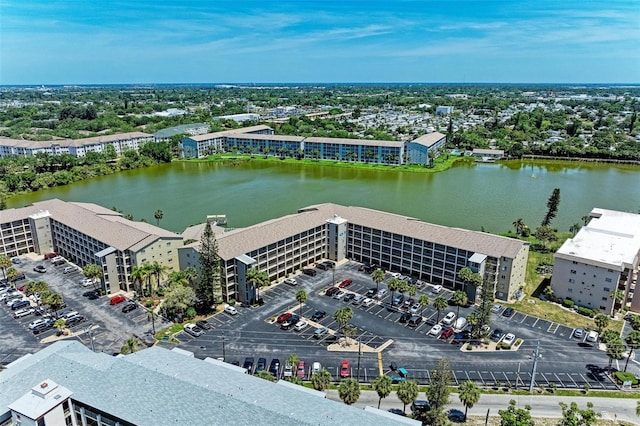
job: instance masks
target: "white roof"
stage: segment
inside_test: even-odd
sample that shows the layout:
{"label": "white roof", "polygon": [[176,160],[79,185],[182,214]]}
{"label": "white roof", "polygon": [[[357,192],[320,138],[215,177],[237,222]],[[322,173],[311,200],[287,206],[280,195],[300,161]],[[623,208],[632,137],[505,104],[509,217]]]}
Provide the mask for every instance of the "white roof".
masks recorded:
{"label": "white roof", "polygon": [[634,267],[637,263],[640,250],[640,215],[631,213],[595,208],[590,212],[591,221],[578,232],[574,238],[568,239],[556,253],[556,257],[570,260],[574,260],[612,269],[621,270]]}

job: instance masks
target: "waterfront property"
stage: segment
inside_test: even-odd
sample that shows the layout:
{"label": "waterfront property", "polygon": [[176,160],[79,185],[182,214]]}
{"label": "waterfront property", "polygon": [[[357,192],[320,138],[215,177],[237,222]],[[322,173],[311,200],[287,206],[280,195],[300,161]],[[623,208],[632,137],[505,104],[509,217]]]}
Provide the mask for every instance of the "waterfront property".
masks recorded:
{"label": "waterfront property", "polygon": [[446,142],[446,136],[437,132],[424,135],[410,142],[363,139],[356,139],[275,135],[271,128],[262,125],[183,138],[182,142],[183,156],[187,158],[199,158],[218,152],[257,153],[270,156],[292,157],[296,156],[321,160],[348,161],[362,163],[372,163],[398,165],[405,164],[429,164],[429,152],[435,155],[442,150]]}
{"label": "waterfront property", "polygon": [[0,138],[0,157],[4,157],[12,155],[25,156],[31,156],[39,153],[43,154],[54,155],[70,154],[79,157],[83,157],[90,152],[100,153],[105,152],[107,146],[112,146],[118,156],[129,150],[137,151],[143,144],[154,142],[154,135],[138,132],[126,133],[93,137],[80,139],[66,140],[40,141],[19,140]]}
{"label": "waterfront property", "polygon": [[[349,207],[328,203],[303,208],[296,213],[247,227],[226,232],[217,227],[216,233],[222,267],[221,276],[223,298],[249,303],[256,301],[256,290],[246,280],[247,269],[254,268],[268,273],[270,281],[279,280],[323,259],[338,261],[349,259],[378,265],[383,269],[397,271],[433,283],[466,290],[471,299],[475,299],[475,288],[466,288],[458,276],[460,269],[467,266],[494,284],[496,299],[508,300],[524,283],[529,246],[526,242],[486,233],[425,223],[417,219],[360,207]],[[178,249],[181,269],[198,266],[199,233],[189,227],[188,236],[193,242]]]}
{"label": "waterfront property", "polygon": [[504,150],[488,149],[480,149],[474,148],[471,152],[471,156],[482,161],[486,162],[490,162],[502,159],[505,157]]}
{"label": "waterfront property", "polygon": [[199,359],[190,352],[178,348],[171,350],[158,347],[150,347],[128,355],[115,357],[105,353],[94,353],[77,341],[58,341],[34,354],[22,358],[8,365],[0,376],[0,425],[58,426],[63,425],[119,425],[123,426],[144,425],[260,424],[271,425],[300,425],[305,424],[326,425],[366,423],[373,426],[382,425],[407,424],[404,418],[375,410],[363,410],[327,399],[325,393],[282,381],[276,383],[246,374],[246,369],[211,358]]}
{"label": "waterfront property", "polygon": [[571,299],[576,305],[590,308],[598,312],[610,315],[614,313],[617,304],[614,292],[618,291],[623,297],[620,305],[629,307],[633,312],[640,312],[640,296],[635,296],[635,289],[639,273],[640,257],[640,215],[618,211],[595,208],[589,214],[590,221],[572,238],[567,240],[554,255],[554,265],[551,283],[555,297]]}
{"label": "waterfront property", "polygon": [[177,248],[182,245],[182,236],[147,223],[128,220],[119,213],[95,204],[69,202],[53,199],[34,203],[30,206],[2,211],[0,217],[0,252],[11,257],[32,252],[43,254],[54,251],[82,267],[88,264],[97,264],[103,267],[103,288],[108,293],[132,290],[131,271],[133,266],[156,262],[166,267],[169,272],[179,267]]}

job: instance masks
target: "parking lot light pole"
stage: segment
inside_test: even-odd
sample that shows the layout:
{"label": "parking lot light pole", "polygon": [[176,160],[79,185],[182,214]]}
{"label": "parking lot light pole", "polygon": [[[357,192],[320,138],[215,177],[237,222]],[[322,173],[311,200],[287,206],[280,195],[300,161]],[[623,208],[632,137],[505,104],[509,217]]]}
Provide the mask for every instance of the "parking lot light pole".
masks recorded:
{"label": "parking lot light pole", "polygon": [[226,359],[225,348],[225,342],[224,331],[222,331],[222,353],[223,363]]}
{"label": "parking lot light pole", "polygon": [[359,339],[358,340],[358,352],[357,371],[357,380],[359,383],[360,375],[360,364],[362,352],[361,351],[361,343]]}
{"label": "parking lot light pole", "polygon": [[538,339],[536,347],[533,354],[534,360],[533,358],[533,363],[531,377],[532,375],[531,380],[529,388],[529,394],[533,393],[533,389],[535,381],[536,369],[538,360],[540,357],[539,351],[540,347],[539,341]]}
{"label": "parking lot light pole", "polygon": [[95,352],[94,342],[93,331],[93,324],[91,324],[86,328],[85,333],[89,336],[91,345],[91,348],[92,352]]}

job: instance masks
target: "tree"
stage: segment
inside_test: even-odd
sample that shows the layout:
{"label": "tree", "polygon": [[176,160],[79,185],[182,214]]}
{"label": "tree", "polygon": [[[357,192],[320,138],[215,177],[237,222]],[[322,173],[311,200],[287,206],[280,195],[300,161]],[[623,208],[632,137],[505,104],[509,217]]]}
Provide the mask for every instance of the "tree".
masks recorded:
{"label": "tree", "polygon": [[572,402],[569,407],[565,402],[558,402],[562,409],[563,418],[560,424],[562,426],[590,426],[596,424],[597,419],[600,415],[600,413],[596,413],[593,409],[593,405],[591,402],[587,402],[587,409],[580,409],[576,402]]}
{"label": "tree", "polygon": [[131,271],[130,278],[135,290],[138,295],[142,296],[144,295],[143,290],[143,284],[147,276],[147,272],[145,268],[141,266],[133,265]]}
{"label": "tree", "polygon": [[334,320],[340,324],[340,331],[344,331],[345,326],[353,317],[353,311],[350,307],[346,306],[339,309],[334,313]]}
{"label": "tree", "polygon": [[441,410],[449,403],[450,388],[451,382],[453,378],[453,374],[448,359],[444,358],[438,362],[436,367],[431,374],[431,383],[427,386],[426,395],[428,400],[431,404],[431,409],[437,411]]}
{"label": "tree", "polygon": [[154,214],[154,218],[155,218],[157,222],[157,226],[159,226],[160,220],[162,220],[163,216],[163,211],[159,209],[157,210],[156,210]]}
{"label": "tree", "polygon": [[347,378],[340,383],[338,387],[339,397],[345,404],[350,405],[356,402],[359,398],[361,392],[359,383],[356,379],[352,378]]}
{"label": "tree", "polygon": [[198,299],[209,308],[216,302],[215,292],[220,288],[220,260],[218,254],[218,247],[216,239],[211,227],[211,224],[207,221],[201,237],[199,262],[200,266],[200,271],[198,283],[196,287],[196,295]]}
{"label": "tree", "polygon": [[267,273],[263,271],[261,271],[254,267],[247,269],[246,278],[247,282],[251,284],[256,291],[256,300],[258,301],[260,300],[259,293],[259,288],[269,285],[269,277]]}
{"label": "tree", "polygon": [[629,351],[625,365],[624,370],[626,373],[629,360],[633,355],[633,352],[638,349],[640,349],[640,331],[634,330],[629,333],[625,339],[625,342]]}
{"label": "tree", "polygon": [[609,322],[609,318],[607,315],[603,314],[600,313],[595,316],[594,321],[596,328],[596,330],[600,335],[604,329],[608,326]]}
{"label": "tree", "polygon": [[466,422],[467,414],[467,410],[472,407],[480,400],[481,394],[481,390],[475,382],[471,381],[466,381],[461,383],[459,387],[459,398],[461,402],[465,406],[465,410],[464,417]]}
{"label": "tree", "polygon": [[300,317],[302,314],[302,304],[306,302],[307,298],[307,294],[305,290],[301,289],[296,292],[295,297],[296,301],[299,303],[299,307]]}
{"label": "tree", "polygon": [[555,217],[557,213],[560,200],[560,188],[555,188],[549,198],[547,202],[547,211],[541,223],[541,227],[548,226],[552,223],[551,222]]}
{"label": "tree", "polygon": [[332,378],[331,373],[325,369],[323,369],[313,374],[311,378],[311,381],[314,389],[319,391],[323,391],[329,388]]}
{"label": "tree", "polygon": [[187,286],[191,283],[189,281],[186,277],[184,272],[182,271],[171,271],[168,275],[167,280],[170,286],[180,285]]}
{"label": "tree", "polygon": [[274,381],[274,377],[272,373],[271,372],[266,370],[262,370],[255,374],[255,376],[268,381],[272,382]]}
{"label": "tree", "polygon": [[[160,288],[160,282],[162,278],[168,269],[168,267],[159,263],[155,260],[153,263],[149,265],[149,269],[150,273],[156,277],[156,288]],[[151,294],[153,297],[153,286],[151,289]]]}
{"label": "tree", "polygon": [[516,234],[516,236],[520,236],[521,235],[523,231],[525,226],[526,226],[523,219],[521,218],[520,218],[515,221],[511,224],[514,226]]}
{"label": "tree", "polygon": [[53,323],[54,327],[58,329],[58,330],[57,334],[60,335],[64,334],[66,329],[67,329],[66,324],[66,320],[63,318],[59,318]]}
{"label": "tree", "polygon": [[569,231],[571,232],[574,237],[581,228],[581,225],[578,223],[574,223],[574,224],[570,226]]}
{"label": "tree", "polygon": [[[103,271],[102,267],[96,264],[88,264],[83,267],[83,273],[87,278],[91,279],[93,283],[100,282],[103,276]],[[95,283],[94,288],[95,290]]]}
{"label": "tree", "polygon": [[0,254],[0,268],[2,269],[3,273],[3,278],[5,279],[7,278],[6,271],[12,264],[11,259],[6,255],[2,254],[1,256]]}
{"label": "tree", "polygon": [[139,344],[139,341],[133,337],[129,337],[125,342],[121,349],[120,353],[123,354],[131,354],[137,352]]}
{"label": "tree", "polygon": [[386,275],[384,271],[382,269],[378,268],[371,273],[371,277],[374,282],[376,285],[376,292],[377,290],[378,292],[380,283],[385,279]]}
{"label": "tree", "polygon": [[8,267],[5,272],[7,281],[8,280],[11,281],[19,275],[19,271],[16,268],[12,267]]}
{"label": "tree", "polygon": [[303,386],[303,382],[301,378],[297,376],[294,375],[286,379],[289,382],[298,385]]}
{"label": "tree", "polygon": [[613,314],[615,315],[616,311],[620,309],[622,306],[622,301],[623,303],[625,297],[625,293],[624,291],[619,289],[615,289],[610,295],[610,296],[613,300]]}
{"label": "tree", "polygon": [[49,286],[46,282],[40,281],[31,281],[26,284],[24,290],[25,296],[30,296],[34,294],[41,294],[49,290]]}
{"label": "tree", "polygon": [[421,306],[421,317],[423,313],[425,308],[430,304],[430,299],[428,295],[426,294],[421,294],[418,299],[418,302]]}
{"label": "tree", "polygon": [[400,382],[397,389],[397,396],[403,403],[403,412],[406,412],[406,405],[414,402],[417,398],[419,393],[417,382],[410,380]]}
{"label": "tree", "polygon": [[468,299],[467,294],[463,291],[457,290],[459,291],[455,291],[451,298],[451,302],[457,306],[457,314],[455,315],[459,316],[459,309],[460,307],[465,305],[468,303]]}
{"label": "tree", "polygon": [[433,307],[437,310],[437,318],[436,322],[439,322],[439,318],[441,313],[446,309],[447,309],[448,304],[446,299],[442,296],[437,296],[439,297],[436,297],[433,303]]}
{"label": "tree", "polygon": [[183,316],[187,310],[195,305],[196,297],[194,290],[190,287],[184,286],[174,286],[167,291],[164,297],[163,307],[166,309],[170,316]]}
{"label": "tree", "polygon": [[609,370],[611,371],[612,362],[615,358],[615,360],[619,360],[623,358],[625,346],[621,338],[616,334],[615,338],[607,340],[606,345],[606,352],[609,359]]}
{"label": "tree", "polygon": [[409,296],[413,298],[417,293],[418,290],[416,286],[412,285],[408,285],[406,290],[409,295]]}
{"label": "tree", "polygon": [[48,306],[50,310],[57,314],[57,312],[60,308],[62,306],[63,300],[61,295],[55,292],[51,291],[46,291],[41,294],[41,302]]}
{"label": "tree", "polygon": [[499,410],[499,414],[501,418],[500,426],[534,426],[535,424],[534,420],[531,418],[530,407],[525,405],[525,408],[516,408],[516,400],[510,400],[509,407],[505,410]]}
{"label": "tree", "polygon": [[287,360],[287,363],[291,364],[294,372],[297,371],[297,367],[299,363],[300,359],[299,358],[296,354],[290,354]]}
{"label": "tree", "polygon": [[640,399],[638,402],[637,400],[636,409],[636,416],[640,417]]}
{"label": "tree", "polygon": [[378,408],[380,410],[381,400],[387,397],[391,393],[392,387],[392,380],[389,376],[385,375],[379,375],[371,384],[372,388],[375,390],[379,397]]}
{"label": "tree", "polygon": [[555,230],[548,225],[544,225],[537,228],[534,234],[535,237],[542,242],[544,250],[548,250],[547,243],[552,241],[556,241],[558,237]]}
{"label": "tree", "polygon": [[400,290],[405,282],[394,277],[392,277],[388,282],[387,287],[388,285],[388,288],[391,292],[391,298],[393,301],[395,291],[396,291]]}

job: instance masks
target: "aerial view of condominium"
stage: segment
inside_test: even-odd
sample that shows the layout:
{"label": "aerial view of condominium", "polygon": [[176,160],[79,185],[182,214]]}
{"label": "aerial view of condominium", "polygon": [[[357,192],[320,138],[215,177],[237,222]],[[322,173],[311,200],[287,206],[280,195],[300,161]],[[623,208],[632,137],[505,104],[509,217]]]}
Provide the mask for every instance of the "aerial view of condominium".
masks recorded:
{"label": "aerial view of condominium", "polygon": [[637,59],[639,9],[633,0],[598,3],[540,1],[514,4],[483,1],[439,2],[280,2],[268,5],[251,2],[58,2],[4,3],[0,79],[0,426],[173,425],[446,425],[450,424],[535,425],[640,425],[640,293],[635,292],[640,272],[640,63]]}

